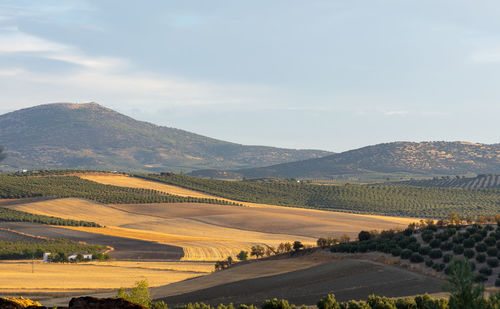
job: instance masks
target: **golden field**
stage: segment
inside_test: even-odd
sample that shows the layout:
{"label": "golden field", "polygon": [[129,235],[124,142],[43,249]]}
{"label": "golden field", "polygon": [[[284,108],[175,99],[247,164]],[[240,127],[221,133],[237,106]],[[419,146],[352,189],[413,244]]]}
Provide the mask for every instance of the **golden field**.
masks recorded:
{"label": "golden field", "polygon": [[[204,275],[213,270],[213,263],[202,262],[225,259],[229,256],[235,257],[238,252],[257,244],[275,246],[282,242],[292,242],[296,240],[311,245],[320,237],[339,237],[345,233],[354,238],[360,230],[376,230],[405,227],[416,219],[379,216],[361,215],[248,203],[243,206],[230,206],[190,203],[158,204],[106,205],[76,198],[66,198],[38,201],[17,202],[6,207],[31,213],[97,222],[104,228],[65,227],[71,229],[101,234],[149,241],[181,247],[185,254],[181,262],[135,262],[119,261],[85,264],[35,264],[35,274],[31,274],[31,264],[27,262],[14,262],[0,263],[1,282],[0,290],[42,291],[76,289],[105,289],[132,286],[136,280],[147,279],[151,286],[161,286],[196,276]],[[206,283],[199,278],[201,286],[209,286],[228,280],[242,279],[279,273],[314,266],[325,257],[317,257],[313,259],[295,259],[289,262],[266,261],[264,266],[243,269],[238,274],[231,272],[226,275],[219,275],[217,281]],[[83,178],[108,184],[153,189],[182,196],[213,197],[199,192],[121,175],[79,175]],[[159,293],[171,293],[169,289],[186,290],[182,285],[190,285],[182,282]]]}

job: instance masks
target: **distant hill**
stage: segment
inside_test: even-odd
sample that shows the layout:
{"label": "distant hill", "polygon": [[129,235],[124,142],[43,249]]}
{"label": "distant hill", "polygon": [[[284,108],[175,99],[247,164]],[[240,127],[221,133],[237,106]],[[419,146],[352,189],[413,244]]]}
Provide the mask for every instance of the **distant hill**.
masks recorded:
{"label": "distant hill", "polygon": [[[285,178],[328,178],[340,175],[354,175],[374,173],[395,173],[461,175],[469,173],[483,174],[500,173],[500,144],[491,145],[460,142],[423,142],[419,143],[407,142],[396,142],[375,145],[318,158],[257,168],[234,170],[230,174],[248,178],[276,177]],[[203,177],[209,174],[208,172],[193,171],[190,175]]]}
{"label": "distant hill", "polygon": [[0,166],[0,170],[24,169],[50,169],[57,168],[113,170],[161,170],[188,171],[194,169],[227,169],[250,168],[325,156],[332,153],[316,150],[297,150],[258,146],[247,146],[214,139],[173,128],[159,126],[149,123],[139,121],[94,103],[79,104],[57,103],[38,106],[0,115],[0,146],[4,146],[7,157]]}
{"label": "distant hill", "polygon": [[482,174],[475,177],[467,177],[451,176],[435,177],[432,179],[416,180],[412,180],[396,182],[385,183],[382,185],[405,185],[423,187],[430,187],[453,188],[475,189],[496,188],[500,188],[500,175],[492,175]]}

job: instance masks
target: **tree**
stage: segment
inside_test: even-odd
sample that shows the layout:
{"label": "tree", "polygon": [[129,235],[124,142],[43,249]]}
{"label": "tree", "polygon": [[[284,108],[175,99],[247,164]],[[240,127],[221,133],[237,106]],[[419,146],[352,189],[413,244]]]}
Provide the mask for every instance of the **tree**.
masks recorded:
{"label": "tree", "polygon": [[296,251],[298,251],[304,248],[304,245],[299,241],[295,241],[293,244],[293,249]]}
{"label": "tree", "polygon": [[328,245],[328,240],[325,238],[319,238],[317,241],[317,246],[323,248],[323,249],[327,247],[328,247],[329,243]]}
{"label": "tree", "polygon": [[256,258],[258,258],[264,256],[265,252],[265,248],[263,246],[257,245],[251,247],[251,256],[256,256]]}
{"label": "tree", "polygon": [[485,308],[484,303],[485,301],[483,297],[484,291],[484,286],[481,284],[475,284],[474,281],[475,277],[472,271],[472,266],[468,260],[462,261],[454,261],[450,263],[447,281],[448,282],[447,289],[451,294],[449,300],[449,309],[459,309],[463,308],[474,309]]}
{"label": "tree", "polygon": [[248,259],[248,253],[249,252],[245,251],[242,250],[236,257],[239,259],[237,260],[244,261]]}
{"label": "tree", "polygon": [[151,303],[151,299],[148,287],[148,283],[147,280],[142,280],[136,282],[134,287],[127,293],[124,288],[120,288],[117,295],[117,298],[121,298],[134,303],[139,304],[148,308],[149,308]]}
{"label": "tree", "polygon": [[358,240],[361,241],[370,240],[371,238],[371,233],[367,231],[362,231],[360,232],[359,232],[358,236]]}

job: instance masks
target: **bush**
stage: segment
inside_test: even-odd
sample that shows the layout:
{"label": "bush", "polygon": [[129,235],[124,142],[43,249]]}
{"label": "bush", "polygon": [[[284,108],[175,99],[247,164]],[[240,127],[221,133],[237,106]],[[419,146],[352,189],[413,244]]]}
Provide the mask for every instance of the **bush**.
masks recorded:
{"label": "bush", "polygon": [[237,260],[244,261],[248,260],[248,252],[242,250],[236,257],[239,259]]}
{"label": "bush", "polygon": [[496,258],[490,258],[492,259],[488,259],[487,262],[488,265],[493,268],[498,267],[499,263],[499,260]]}
{"label": "bush", "polygon": [[361,241],[370,240],[371,238],[371,233],[367,231],[362,231],[360,232],[359,232],[358,236],[358,240]]}
{"label": "bush", "polygon": [[498,254],[498,249],[494,247],[490,247],[492,248],[488,248],[487,251],[488,256],[497,256]]}
{"label": "bush", "polygon": [[475,241],[473,239],[469,238],[463,241],[463,246],[466,248],[473,248],[475,244]]}
{"label": "bush", "polygon": [[428,259],[425,261],[425,265],[428,267],[432,267],[434,263],[432,259]]}
{"label": "bush", "polygon": [[477,252],[486,252],[488,248],[486,244],[484,243],[480,243],[476,245],[475,248]]}
{"label": "bush", "polygon": [[464,255],[465,257],[470,259],[474,257],[475,255],[475,251],[471,249],[465,249],[464,251]]}
{"label": "bush", "polygon": [[463,254],[464,252],[464,247],[461,245],[455,245],[453,248],[453,252],[456,254]]}
{"label": "bush", "polygon": [[482,234],[478,233],[476,233],[472,235],[471,238],[474,242],[478,242],[482,240],[484,238]]}
{"label": "bush", "polygon": [[414,252],[418,252],[420,247],[422,246],[417,242],[413,242],[409,244],[407,248],[413,251]]}
{"label": "bush", "polygon": [[445,242],[441,244],[440,248],[444,251],[448,251],[452,249],[453,247],[453,243],[451,242]]}
{"label": "bush", "polygon": [[496,240],[495,238],[490,236],[491,237],[487,237],[484,242],[485,242],[486,245],[490,246],[494,246],[496,244]]}
{"label": "bush", "polygon": [[413,253],[410,258],[410,262],[415,263],[420,263],[424,261],[424,258],[418,253]]}
{"label": "bush", "polygon": [[436,249],[432,250],[429,254],[429,256],[433,259],[437,259],[442,257],[442,251],[438,249]]}
{"label": "bush", "polygon": [[[328,294],[328,295],[324,297],[317,302],[317,308],[320,309],[340,309],[340,305],[336,300],[334,294]],[[262,305],[261,309],[286,309],[290,308],[287,301],[285,300],[281,300],[281,302],[286,302],[287,307],[282,306],[278,306],[274,303],[278,303],[277,299],[274,299],[273,302],[268,300]]]}
{"label": "bush", "polygon": [[451,254],[445,254],[443,257],[443,262],[448,263],[453,259],[453,255]]}
{"label": "bush", "polygon": [[433,238],[433,232],[429,230],[424,230],[426,231],[422,232],[422,236],[421,234],[422,239],[425,243],[429,243]]}
{"label": "bush", "polygon": [[433,239],[429,244],[431,248],[437,248],[441,246],[441,241],[437,239]]}
{"label": "bush", "polygon": [[138,304],[142,305],[148,308],[151,304],[151,300],[148,287],[148,283],[146,280],[142,280],[136,282],[134,287],[128,293],[122,288],[119,289],[117,296],[117,298],[122,298],[128,301]]}
{"label": "bush", "polygon": [[418,251],[420,254],[424,255],[428,255],[430,253],[431,249],[429,246],[421,246]]}
{"label": "bush", "polygon": [[400,256],[401,254],[401,249],[399,248],[394,248],[391,250],[391,254],[394,256]]}
{"label": "bush", "polygon": [[496,287],[500,287],[500,279],[496,279],[495,281],[495,285]]}
{"label": "bush", "polygon": [[481,253],[479,254],[477,254],[476,258],[476,262],[477,260],[480,264],[481,263],[485,262],[486,258],[486,255]]}
{"label": "bush", "polygon": [[407,259],[411,257],[409,256],[411,256],[413,252],[411,250],[407,249],[401,251],[401,256],[400,254],[401,259]]}
{"label": "bush", "polygon": [[474,281],[477,283],[482,283],[488,280],[487,276],[480,274],[476,276],[475,275]]}
{"label": "bush", "polygon": [[492,269],[486,266],[484,266],[479,269],[479,273],[484,275],[486,276],[490,276],[492,273]]}

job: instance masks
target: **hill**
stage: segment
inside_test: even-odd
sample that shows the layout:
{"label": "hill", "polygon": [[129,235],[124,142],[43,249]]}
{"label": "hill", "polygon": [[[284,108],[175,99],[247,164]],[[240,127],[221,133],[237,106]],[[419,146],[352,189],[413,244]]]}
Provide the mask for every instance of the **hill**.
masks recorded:
{"label": "hill", "polygon": [[[287,178],[325,178],[336,177],[340,175],[358,175],[374,173],[402,173],[432,175],[438,174],[445,175],[461,175],[469,173],[481,174],[488,173],[500,173],[500,144],[491,145],[460,142],[394,142],[371,146],[318,158],[257,168],[242,169],[231,172],[241,177],[252,178],[274,177]],[[190,175],[204,177],[214,175],[201,171],[194,171]]]}
{"label": "hill", "polygon": [[475,177],[460,177],[456,176],[454,177],[447,176],[439,177],[434,177],[433,179],[413,180],[385,183],[383,184],[398,185],[405,185],[423,187],[430,187],[453,188],[478,189],[491,188],[500,188],[500,175],[492,175],[482,174]]}
{"label": "hill", "polygon": [[314,150],[297,150],[258,146],[246,146],[214,139],[173,128],[159,126],[149,123],[139,121],[94,103],[79,104],[59,103],[38,106],[0,115],[0,141],[8,156],[2,163],[4,171],[22,168],[29,169],[62,169],[66,168],[112,170],[162,170],[169,169],[179,171],[205,168],[228,169],[249,168],[324,156],[329,152]]}

